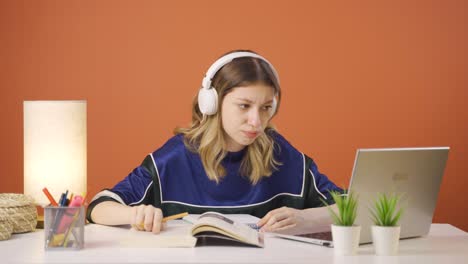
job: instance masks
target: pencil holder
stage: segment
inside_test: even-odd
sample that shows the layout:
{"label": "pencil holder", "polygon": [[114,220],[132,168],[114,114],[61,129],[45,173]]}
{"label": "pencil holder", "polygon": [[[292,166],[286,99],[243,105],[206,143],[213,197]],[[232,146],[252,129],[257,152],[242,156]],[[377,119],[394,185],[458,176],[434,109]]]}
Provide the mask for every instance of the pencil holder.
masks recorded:
{"label": "pencil holder", "polygon": [[45,250],[58,249],[56,250],[65,249],[82,249],[84,246],[84,235],[85,213],[84,206],[78,207],[57,207],[49,206],[44,208],[44,232],[45,236],[44,239],[45,245],[44,243]]}

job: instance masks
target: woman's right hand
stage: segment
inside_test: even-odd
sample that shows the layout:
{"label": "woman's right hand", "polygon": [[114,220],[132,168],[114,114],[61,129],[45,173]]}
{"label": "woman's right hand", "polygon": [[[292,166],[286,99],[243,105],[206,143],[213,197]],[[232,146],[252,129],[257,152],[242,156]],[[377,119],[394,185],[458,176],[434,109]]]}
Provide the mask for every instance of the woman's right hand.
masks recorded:
{"label": "woman's right hand", "polygon": [[151,205],[139,205],[131,207],[130,214],[130,223],[133,228],[140,231],[145,231],[152,232],[156,234],[162,230],[162,220],[163,216],[162,212],[160,208],[156,208]]}

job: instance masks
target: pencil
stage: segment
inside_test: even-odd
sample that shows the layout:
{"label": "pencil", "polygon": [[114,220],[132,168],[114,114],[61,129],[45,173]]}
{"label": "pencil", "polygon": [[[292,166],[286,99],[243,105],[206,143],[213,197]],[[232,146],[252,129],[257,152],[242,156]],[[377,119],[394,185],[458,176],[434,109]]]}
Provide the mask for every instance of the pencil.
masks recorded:
{"label": "pencil", "polygon": [[162,220],[163,223],[168,221],[170,220],[174,220],[180,218],[181,218],[188,215],[188,212],[184,212],[184,213],[177,214],[166,217],[165,216]]}
{"label": "pencil", "polygon": [[[188,215],[188,212],[184,212],[184,213],[177,214],[165,217],[162,219],[162,223],[164,223],[168,221],[173,220],[180,218],[181,218]],[[143,229],[144,227],[144,223],[141,223],[137,225],[139,228]],[[136,228],[136,225],[131,225],[135,228]]]}
{"label": "pencil", "polygon": [[[63,247],[67,247],[69,241],[69,237],[70,233],[72,233],[73,228],[75,228],[75,225],[77,221],[77,219],[80,213],[80,211],[78,210],[73,217],[73,219],[69,228],[66,233],[65,237],[64,238],[64,243]],[[78,240],[76,237],[75,238]]]}
{"label": "pencil", "polygon": [[71,202],[73,199],[74,194],[72,193],[71,192],[70,198],[69,198],[67,206],[71,204]]}
{"label": "pencil", "polygon": [[57,202],[55,200],[46,187],[45,186],[42,190],[49,200],[52,205],[54,206],[58,206]]}

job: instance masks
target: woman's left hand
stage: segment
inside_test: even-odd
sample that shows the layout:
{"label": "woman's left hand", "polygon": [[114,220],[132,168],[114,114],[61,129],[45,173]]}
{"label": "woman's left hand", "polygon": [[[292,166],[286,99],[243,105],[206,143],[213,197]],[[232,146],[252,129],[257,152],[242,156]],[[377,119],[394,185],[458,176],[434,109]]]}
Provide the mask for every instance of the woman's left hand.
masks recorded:
{"label": "woman's left hand", "polygon": [[280,207],[282,208],[275,209],[267,213],[257,224],[261,232],[276,232],[291,228],[300,227],[306,220],[302,213],[302,210],[286,207]]}

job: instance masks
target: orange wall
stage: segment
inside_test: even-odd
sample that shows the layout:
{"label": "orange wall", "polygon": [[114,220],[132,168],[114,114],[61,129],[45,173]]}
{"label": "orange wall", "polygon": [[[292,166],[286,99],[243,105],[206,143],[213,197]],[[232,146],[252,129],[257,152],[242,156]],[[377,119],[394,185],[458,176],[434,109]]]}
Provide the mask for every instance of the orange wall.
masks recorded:
{"label": "orange wall", "polygon": [[275,121],[278,128],[295,146],[315,159],[324,173],[340,185],[347,185],[351,172],[356,148],[379,147],[436,146],[449,145],[451,150],[435,214],[434,222],[448,222],[468,231],[467,174],[468,112],[462,104],[467,97],[468,77],[467,4],[463,1],[243,1],[0,1],[0,192],[23,192],[22,101],[38,99],[88,99],[88,191],[91,196],[103,188],[110,187],[129,173],[149,153],[166,141],[175,126],[189,124],[191,98],[196,94],[205,71],[218,56],[232,49],[252,49],[266,56],[276,67],[280,74],[284,98],[280,112]]}

